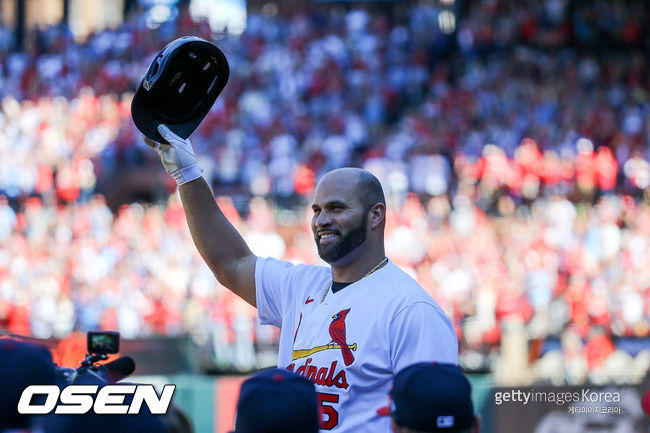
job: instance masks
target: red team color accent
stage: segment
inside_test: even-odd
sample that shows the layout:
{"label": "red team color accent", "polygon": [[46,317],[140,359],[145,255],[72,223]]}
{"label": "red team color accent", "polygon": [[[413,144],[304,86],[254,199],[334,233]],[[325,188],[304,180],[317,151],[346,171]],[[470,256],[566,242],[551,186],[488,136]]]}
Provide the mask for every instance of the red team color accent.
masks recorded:
{"label": "red team color accent", "polygon": [[333,316],[333,320],[329,327],[329,331],[332,341],[340,345],[345,365],[348,366],[354,362],[354,357],[346,341],[346,333],[345,318],[350,309],[350,308],[343,310]]}

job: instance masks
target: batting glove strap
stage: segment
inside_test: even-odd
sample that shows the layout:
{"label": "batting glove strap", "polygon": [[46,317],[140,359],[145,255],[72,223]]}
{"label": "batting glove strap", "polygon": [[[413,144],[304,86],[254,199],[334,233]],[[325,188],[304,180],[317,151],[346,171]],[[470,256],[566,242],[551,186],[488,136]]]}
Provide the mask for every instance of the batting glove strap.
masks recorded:
{"label": "batting glove strap", "polygon": [[197,162],[189,166],[179,169],[172,172],[170,174],[174,179],[179,186],[196,179],[202,176],[203,170]]}

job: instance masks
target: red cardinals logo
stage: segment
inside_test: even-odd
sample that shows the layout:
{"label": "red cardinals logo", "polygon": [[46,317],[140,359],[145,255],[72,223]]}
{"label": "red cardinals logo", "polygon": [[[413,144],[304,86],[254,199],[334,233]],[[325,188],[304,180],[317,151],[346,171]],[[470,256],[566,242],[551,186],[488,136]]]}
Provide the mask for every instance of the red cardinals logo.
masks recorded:
{"label": "red cardinals logo", "polygon": [[[357,350],[357,343],[349,345],[346,340],[346,328],[345,319],[351,308],[347,308],[332,316],[333,320],[329,327],[329,333],[332,340],[327,344],[318,346],[307,349],[294,349],[292,352],[292,360],[309,357],[315,353],[327,350],[341,350],[345,365],[348,366],[354,362],[354,357],[352,352]],[[302,321],[302,314],[301,312],[299,323],[294,336],[294,345],[298,333],[298,329]]]}
{"label": "red cardinals logo", "polygon": [[351,308],[347,308],[332,316],[333,320],[329,327],[329,333],[333,342],[338,344],[340,347],[345,365],[348,366],[354,362],[354,357],[346,341],[346,330],[345,319]]}

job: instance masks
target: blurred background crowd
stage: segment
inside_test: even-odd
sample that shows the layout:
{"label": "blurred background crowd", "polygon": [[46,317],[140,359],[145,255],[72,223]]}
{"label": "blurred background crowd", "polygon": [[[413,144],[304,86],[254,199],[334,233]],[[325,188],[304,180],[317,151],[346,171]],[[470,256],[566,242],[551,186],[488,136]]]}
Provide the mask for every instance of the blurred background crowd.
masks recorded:
{"label": "blurred background crowd", "polygon": [[226,53],[232,73],[228,86],[191,140],[222,208],[256,254],[305,263],[320,263],[309,227],[311,192],[323,172],[346,165],[363,166],[379,177],[388,196],[387,255],[418,280],[451,317],[460,340],[461,363],[468,370],[493,371],[500,382],[550,381],[554,383],[639,382],[650,368],[650,74],[646,53],[650,48],[650,5],[645,2],[543,0],[521,3],[499,0],[410,3],[387,7],[328,6],[310,12],[280,13],[269,4],[248,16],[244,33],[219,32],[181,7],[175,17],[152,29],[141,9],[133,7],[121,27],[97,32],[80,42],[64,24],[32,31],[28,50],[11,48],[6,31],[0,35],[0,143],[0,330],[43,338],[61,338],[76,330],[119,330],[124,338],[189,335],[198,345],[210,347],[216,368],[252,369],[273,364],[278,331],[258,325],[255,310],[218,284],[193,247],[172,179],[166,176],[155,153],[142,144],[130,117],[131,95],[158,49],[179,35],[194,34],[213,40]]}

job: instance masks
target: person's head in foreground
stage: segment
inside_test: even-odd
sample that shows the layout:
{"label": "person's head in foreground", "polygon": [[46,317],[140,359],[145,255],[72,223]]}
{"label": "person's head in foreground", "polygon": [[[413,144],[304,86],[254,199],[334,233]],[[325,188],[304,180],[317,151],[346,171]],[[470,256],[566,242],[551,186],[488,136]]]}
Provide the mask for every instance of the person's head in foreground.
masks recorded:
{"label": "person's head in foreground", "polygon": [[27,428],[30,421],[29,416],[18,414],[17,407],[22,393],[29,385],[50,385],[55,383],[55,368],[50,351],[43,346],[7,338],[2,338],[0,344],[0,431],[6,428]]}
{"label": "person's head in foreground", "polygon": [[406,367],[395,376],[393,387],[390,392],[390,404],[378,410],[378,414],[384,416],[391,416],[392,422],[392,428],[395,433],[431,433],[435,432],[458,433],[478,433],[480,429],[480,417],[475,414],[471,398],[471,385],[459,366],[451,364],[422,362]]}
{"label": "person's head in foreground", "polygon": [[256,374],[242,383],[237,408],[234,433],[318,433],[319,427],[319,414],[315,389],[313,383],[301,376],[283,369],[269,369]]}

